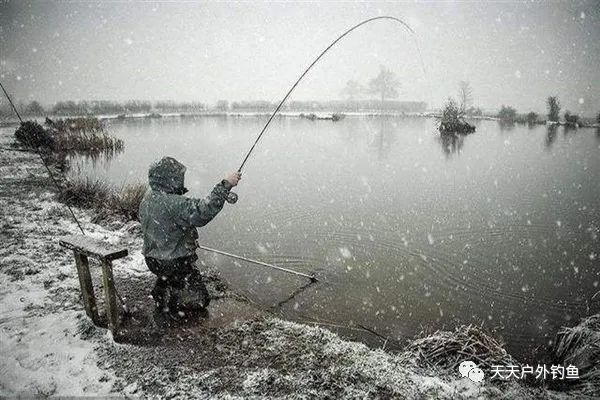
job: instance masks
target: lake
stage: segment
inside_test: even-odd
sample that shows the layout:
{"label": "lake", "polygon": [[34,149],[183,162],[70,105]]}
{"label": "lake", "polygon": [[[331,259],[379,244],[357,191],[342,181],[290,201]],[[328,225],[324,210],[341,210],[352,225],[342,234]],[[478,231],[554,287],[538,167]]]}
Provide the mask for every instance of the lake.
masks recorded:
{"label": "lake", "polygon": [[[200,242],[207,246],[305,272],[316,272],[325,281],[307,288],[281,306],[287,315],[345,325],[362,325],[401,342],[425,329],[450,329],[459,324],[477,324],[502,336],[509,351],[523,359],[531,359],[538,347],[547,345],[561,325],[574,326],[581,317],[600,311],[600,278],[600,134],[594,129],[569,130],[562,127],[501,126],[497,121],[476,121],[477,133],[456,139],[440,139],[433,118],[349,117],[339,122],[281,118],[276,118],[246,165],[238,192],[240,201],[226,207],[214,221],[200,230]],[[191,196],[205,196],[227,171],[236,170],[267,117],[203,117],[109,121],[110,132],[125,141],[125,151],[108,161],[74,160],[73,171],[104,177],[118,185],[146,180],[149,163],[165,155],[174,156],[188,167],[186,180]],[[280,303],[307,280],[201,251],[203,262],[217,265],[228,282],[253,300],[266,306]]]}

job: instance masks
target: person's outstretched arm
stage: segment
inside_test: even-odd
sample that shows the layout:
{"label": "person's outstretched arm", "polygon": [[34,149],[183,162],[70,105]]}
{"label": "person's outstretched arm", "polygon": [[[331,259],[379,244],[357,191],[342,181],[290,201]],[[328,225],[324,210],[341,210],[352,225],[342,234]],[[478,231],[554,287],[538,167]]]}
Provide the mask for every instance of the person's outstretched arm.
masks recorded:
{"label": "person's outstretched arm", "polygon": [[209,195],[203,199],[187,199],[187,205],[181,216],[185,225],[200,227],[205,225],[211,221],[222,209],[228,194],[232,187],[236,186],[241,178],[241,174],[234,172],[227,175],[227,177],[215,186]]}

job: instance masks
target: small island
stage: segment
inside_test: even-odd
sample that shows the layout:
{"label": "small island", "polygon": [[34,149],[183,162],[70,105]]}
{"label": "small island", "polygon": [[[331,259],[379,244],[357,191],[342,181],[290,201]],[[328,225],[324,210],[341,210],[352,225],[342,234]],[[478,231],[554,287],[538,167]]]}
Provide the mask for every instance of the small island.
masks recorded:
{"label": "small island", "polygon": [[459,107],[455,100],[450,97],[443,110],[439,127],[438,129],[442,135],[467,134],[475,132],[475,127],[464,120],[464,107]]}

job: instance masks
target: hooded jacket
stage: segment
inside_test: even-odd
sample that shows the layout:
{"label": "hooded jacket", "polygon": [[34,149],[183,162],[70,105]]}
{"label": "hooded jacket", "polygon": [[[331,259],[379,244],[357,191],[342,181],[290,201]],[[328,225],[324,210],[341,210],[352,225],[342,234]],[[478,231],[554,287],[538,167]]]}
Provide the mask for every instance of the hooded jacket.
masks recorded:
{"label": "hooded jacket", "polygon": [[187,191],[184,186],[184,178],[186,167],[173,158],[165,157],[150,166],[148,177],[150,188],[140,203],[139,212],[143,235],[144,243],[142,252],[145,257],[149,257],[159,260],[171,260],[182,257],[196,256],[198,234],[196,228],[207,224],[220,212],[231,187],[230,183],[225,180],[216,185],[208,196],[204,199],[197,199],[181,196]]}

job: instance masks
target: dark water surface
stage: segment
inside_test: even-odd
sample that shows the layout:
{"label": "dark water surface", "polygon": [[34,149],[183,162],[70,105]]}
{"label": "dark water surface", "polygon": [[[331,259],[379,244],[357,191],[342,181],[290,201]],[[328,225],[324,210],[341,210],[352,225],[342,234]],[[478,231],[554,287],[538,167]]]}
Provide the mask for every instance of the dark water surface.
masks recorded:
{"label": "dark water surface", "polygon": [[[211,224],[200,230],[200,241],[208,246],[306,272],[317,271],[330,283],[312,286],[283,307],[291,313],[345,324],[351,322],[368,326],[383,335],[403,340],[424,329],[451,328],[458,324],[480,324],[499,333],[508,344],[508,350],[527,360],[536,348],[547,344],[560,326],[576,324],[581,317],[600,310],[599,280],[600,188],[600,136],[595,130],[516,126],[503,128],[495,121],[478,121],[476,134],[455,140],[441,140],[435,131],[434,120],[419,118],[349,118],[337,123],[286,118],[276,119],[245,167],[242,183],[236,190],[241,200],[234,206],[229,205]],[[111,132],[125,141],[125,151],[108,162],[76,161],[74,170],[108,178],[118,185],[145,180],[149,163],[167,154],[175,157],[188,166],[187,181],[191,196],[205,195],[227,170],[235,170],[263,124],[264,117],[231,118],[215,117],[192,119],[172,119],[111,122]],[[219,265],[224,275],[234,286],[262,304],[276,304],[306,281],[208,253],[201,253],[206,262]]]}

